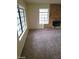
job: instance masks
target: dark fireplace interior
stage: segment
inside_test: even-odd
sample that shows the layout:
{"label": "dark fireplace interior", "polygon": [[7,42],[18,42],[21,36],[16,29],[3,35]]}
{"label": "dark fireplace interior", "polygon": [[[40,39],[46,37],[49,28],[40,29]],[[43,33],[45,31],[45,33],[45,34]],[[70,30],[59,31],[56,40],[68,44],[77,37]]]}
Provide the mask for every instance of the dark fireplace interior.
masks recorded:
{"label": "dark fireplace interior", "polygon": [[55,27],[61,26],[61,21],[59,20],[57,21],[53,21],[52,25]]}

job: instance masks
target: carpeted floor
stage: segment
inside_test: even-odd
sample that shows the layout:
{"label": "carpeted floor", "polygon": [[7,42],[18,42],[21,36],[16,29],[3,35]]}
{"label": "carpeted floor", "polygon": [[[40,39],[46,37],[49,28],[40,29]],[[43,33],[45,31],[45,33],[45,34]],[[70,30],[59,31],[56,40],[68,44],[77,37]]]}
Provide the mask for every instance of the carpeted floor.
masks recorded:
{"label": "carpeted floor", "polygon": [[22,52],[21,56],[25,56],[26,58],[27,59],[61,59],[61,30],[59,29],[43,29],[41,30],[30,30],[27,38]]}

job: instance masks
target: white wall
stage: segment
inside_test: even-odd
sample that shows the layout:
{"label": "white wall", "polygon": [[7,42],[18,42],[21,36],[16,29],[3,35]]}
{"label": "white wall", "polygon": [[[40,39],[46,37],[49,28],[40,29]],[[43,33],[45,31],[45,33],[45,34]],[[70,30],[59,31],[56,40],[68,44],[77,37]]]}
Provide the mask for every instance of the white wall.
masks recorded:
{"label": "white wall", "polygon": [[30,29],[39,29],[44,28],[44,25],[39,24],[39,8],[49,8],[49,4],[41,4],[29,3],[31,4],[27,4],[27,8],[28,16],[28,20],[29,24],[28,22],[29,28]]}
{"label": "white wall", "polygon": [[17,38],[17,57],[21,57],[20,56],[22,52],[22,48],[23,50],[24,45],[28,32],[28,30],[26,30],[23,35],[20,41],[19,42],[19,38]]}
{"label": "white wall", "polygon": [[[26,21],[27,25],[27,28],[20,39],[22,40],[19,41],[18,35],[17,38],[17,57],[20,57],[22,50],[24,46],[25,41],[28,33],[28,22],[27,24],[28,20],[27,15],[26,13],[26,19],[27,23]],[[25,12],[27,10],[26,7],[25,2],[22,0],[17,0],[17,3],[21,5],[21,6],[25,8]]]}

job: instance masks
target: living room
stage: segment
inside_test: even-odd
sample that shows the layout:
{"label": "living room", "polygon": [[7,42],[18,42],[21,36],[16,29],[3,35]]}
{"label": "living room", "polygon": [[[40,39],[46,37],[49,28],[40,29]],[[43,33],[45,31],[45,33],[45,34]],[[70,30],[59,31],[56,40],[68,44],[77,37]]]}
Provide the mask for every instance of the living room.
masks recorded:
{"label": "living room", "polygon": [[0,59],[79,59],[79,7],[79,0],[47,0],[1,0],[0,3]]}
{"label": "living room", "polygon": [[[31,48],[30,48],[32,46],[33,47],[33,44],[30,43],[31,40],[33,41],[37,41],[37,42],[32,42],[32,43],[35,43],[36,45],[34,45],[34,48],[35,46],[38,45],[38,47],[37,48],[40,47],[40,52],[41,52],[41,54],[43,55],[43,57],[41,56],[40,59],[44,58],[45,59],[45,56],[47,55],[47,59],[49,57],[49,54],[48,51],[51,51],[51,50],[48,50],[48,47],[46,45],[45,48],[47,48],[45,50],[47,49],[47,52],[46,55],[44,54],[43,53],[45,53],[45,52],[42,53],[41,51],[42,51],[42,49],[45,49],[40,46],[42,44],[42,46],[47,43],[47,42],[48,46],[50,46],[50,44],[54,45],[54,47],[52,46],[52,48],[51,47],[49,47],[49,49],[53,49],[59,52],[56,52],[54,51],[55,53],[51,53],[51,55],[54,54],[54,56],[53,57],[52,56],[50,58],[53,58],[56,59],[56,58],[60,59],[61,58],[61,53],[60,52],[61,52],[60,50],[62,49],[60,47],[61,47],[61,1],[58,0],[58,1],[53,1],[51,0],[50,2],[49,0],[42,0],[42,1],[39,1],[39,0],[37,1],[37,0],[31,0],[30,2],[29,0],[17,0],[17,8],[18,8],[18,18],[17,18],[20,23],[17,23],[17,24],[20,24],[23,25],[23,27],[21,27],[21,29],[19,28],[19,25],[18,25],[18,32],[17,35],[18,37],[17,37],[17,56],[18,56],[18,59],[20,57],[22,58],[24,56],[29,59],[30,56],[31,56],[31,55],[28,55],[33,52],[33,50],[28,52],[28,50],[30,50]],[[40,55],[38,56],[38,55],[36,57],[34,56],[32,58],[34,57],[34,58],[39,58]],[[22,14],[22,10],[24,9],[24,11],[23,12],[24,14]],[[39,53],[34,53],[34,55],[36,54],[39,54]],[[31,35],[33,36],[35,36],[35,37],[31,37]],[[31,37],[31,39],[29,39],[28,37]],[[35,40],[35,37],[38,37],[36,38],[37,40]],[[48,42],[51,41],[50,44]],[[38,42],[39,43],[39,45],[38,44],[36,44]],[[24,29],[21,31],[22,28]],[[22,14],[22,17],[21,17],[21,14]],[[24,23],[21,22],[24,21]],[[58,39],[55,41],[55,39]],[[40,41],[37,41],[37,40],[40,40]],[[55,42],[52,44],[52,42]],[[35,49],[35,50],[38,50],[38,49]],[[21,20],[19,21],[19,19]],[[25,25],[23,25],[25,23]],[[51,41],[53,39],[53,41]],[[44,43],[43,45],[42,43]],[[26,48],[28,48],[27,50]],[[26,52],[28,53],[26,54]],[[34,33],[31,33],[34,32]],[[56,35],[56,38],[55,38]],[[26,51],[26,52],[23,51]],[[25,16],[23,17],[23,16]],[[23,20],[23,19],[25,19]],[[30,35],[30,34],[32,34]],[[41,35],[43,35],[41,36]],[[47,38],[47,37],[49,37]],[[29,40],[27,41],[27,40]],[[42,41],[42,40],[44,40]],[[45,41],[43,42],[43,41]],[[29,43],[27,44],[27,43]],[[27,46],[27,45],[29,45]],[[30,45],[32,45],[30,46]],[[57,46],[59,46],[57,47]],[[55,55],[56,54],[56,56]],[[20,11],[21,11],[21,12]],[[24,28],[23,27],[24,27]],[[21,31],[21,32],[20,32]],[[41,34],[42,33],[42,34]],[[40,42],[41,41],[41,42]],[[46,41],[46,42],[45,42]],[[40,42],[40,43],[39,43]],[[42,42],[42,43],[41,43]],[[45,42],[45,43],[44,42]],[[56,47],[56,48],[55,47]],[[58,50],[59,50],[59,51]],[[38,52],[38,51],[37,51]],[[33,54],[32,55],[33,55]],[[59,54],[59,55],[58,55]],[[26,56],[27,56],[27,57]]]}

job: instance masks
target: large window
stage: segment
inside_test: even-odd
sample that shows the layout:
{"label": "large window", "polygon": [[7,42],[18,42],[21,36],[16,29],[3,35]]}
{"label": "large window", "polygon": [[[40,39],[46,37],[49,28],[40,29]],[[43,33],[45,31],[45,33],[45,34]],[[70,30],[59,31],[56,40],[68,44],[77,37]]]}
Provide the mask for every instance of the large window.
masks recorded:
{"label": "large window", "polygon": [[26,27],[25,26],[25,19],[24,8],[23,8],[19,6],[17,8],[17,30],[19,38],[24,31]]}
{"label": "large window", "polygon": [[47,9],[39,9],[39,24],[48,24],[49,22],[49,10]]}

